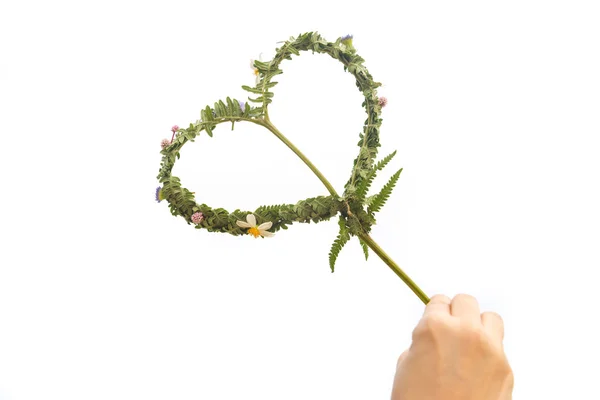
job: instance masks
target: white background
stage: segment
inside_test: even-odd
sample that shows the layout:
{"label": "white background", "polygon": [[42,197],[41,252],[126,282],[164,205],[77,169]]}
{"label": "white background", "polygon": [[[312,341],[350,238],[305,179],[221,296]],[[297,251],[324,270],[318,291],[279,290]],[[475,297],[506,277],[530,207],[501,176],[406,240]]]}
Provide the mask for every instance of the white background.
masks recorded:
{"label": "white background", "polygon": [[[4,2],[0,7],[1,252],[0,281],[0,399],[389,399],[396,358],[407,345],[424,306],[374,254],[366,263],[355,238],[341,253],[334,275],[329,272],[327,254],[338,229],[335,222],[294,226],[266,241],[198,231],[170,215],[167,204],[154,202],[161,139],[170,137],[170,127],[196,121],[201,108],[227,96],[245,98],[240,85],[254,83],[249,58],[269,59],[278,43],[305,31],[319,31],[328,41],[352,32],[356,49],[390,101],[383,115],[381,157],[397,148],[398,155],[374,186],[378,189],[397,168],[405,168],[371,235],[428,294],[469,292],[479,298],[483,310],[497,310],[506,320],[506,350],[516,376],[515,399],[577,398],[598,399],[598,282],[600,227],[599,195],[600,15],[596,1],[519,1],[495,2],[465,1],[389,2],[169,2]],[[265,129],[241,124],[232,132],[225,126],[185,147],[174,171],[202,203],[251,210],[262,204],[290,203],[326,192],[314,175]],[[348,177],[364,115],[359,92],[340,64],[326,56],[307,53],[283,64],[270,113],[273,121],[322,171],[340,192]]]}

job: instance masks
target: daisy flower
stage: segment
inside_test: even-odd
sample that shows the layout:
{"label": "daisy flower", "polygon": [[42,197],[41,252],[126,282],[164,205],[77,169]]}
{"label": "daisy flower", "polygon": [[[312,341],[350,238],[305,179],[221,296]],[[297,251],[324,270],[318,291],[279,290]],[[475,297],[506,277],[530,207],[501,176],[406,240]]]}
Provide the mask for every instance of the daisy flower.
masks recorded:
{"label": "daisy flower", "polygon": [[[254,59],[250,59],[250,68],[252,68],[252,72],[254,72],[254,76],[256,76],[256,83],[258,86],[258,82],[260,82],[260,73],[256,67],[254,65]],[[262,54],[261,52],[258,56],[258,61],[262,61]]]}
{"label": "daisy flower", "polygon": [[258,84],[260,80],[260,74],[258,68],[255,67],[254,63],[254,59],[251,59],[250,62],[250,66],[252,69],[255,76],[255,84],[259,85]]}
{"label": "daisy flower", "polygon": [[272,222],[269,221],[257,226],[256,217],[252,214],[248,214],[246,217],[246,221],[241,221],[239,220],[235,223],[240,227],[245,228],[249,228],[247,233],[253,235],[256,239],[258,236],[265,237],[269,237],[274,236],[274,233],[267,231],[272,227]]}

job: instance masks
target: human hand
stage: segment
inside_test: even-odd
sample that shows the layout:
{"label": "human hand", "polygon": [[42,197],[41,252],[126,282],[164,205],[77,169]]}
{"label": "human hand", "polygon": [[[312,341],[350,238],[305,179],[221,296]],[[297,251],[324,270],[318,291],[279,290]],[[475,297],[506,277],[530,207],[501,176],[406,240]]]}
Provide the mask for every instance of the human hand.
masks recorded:
{"label": "human hand", "polygon": [[432,297],[425,309],[423,316],[414,330],[410,348],[399,356],[392,394],[392,400],[508,400],[512,399],[513,375],[503,349],[504,328],[502,319],[498,314],[491,312],[481,313],[477,300],[471,296],[462,294],[456,296],[451,300],[447,296],[439,295]]}

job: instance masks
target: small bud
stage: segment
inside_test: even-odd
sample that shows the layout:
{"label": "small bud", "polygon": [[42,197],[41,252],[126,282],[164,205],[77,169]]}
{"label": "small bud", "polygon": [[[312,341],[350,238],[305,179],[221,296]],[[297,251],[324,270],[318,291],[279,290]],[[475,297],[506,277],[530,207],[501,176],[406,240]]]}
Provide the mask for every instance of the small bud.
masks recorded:
{"label": "small bud", "polygon": [[353,49],[353,35],[349,34],[344,36],[341,39],[341,43],[348,47],[348,48]]}
{"label": "small bud", "polygon": [[386,106],[388,102],[387,98],[385,97],[381,97],[378,99],[378,103],[382,108]]}
{"label": "small bud", "polygon": [[178,131],[179,129],[178,125],[174,125],[171,129],[172,132],[174,133]]}

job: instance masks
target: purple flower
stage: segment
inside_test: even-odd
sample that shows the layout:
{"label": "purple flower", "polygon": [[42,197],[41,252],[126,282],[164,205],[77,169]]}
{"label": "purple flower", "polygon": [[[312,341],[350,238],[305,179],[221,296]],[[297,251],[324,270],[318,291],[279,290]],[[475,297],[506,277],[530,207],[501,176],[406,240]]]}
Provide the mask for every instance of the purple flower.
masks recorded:
{"label": "purple flower", "polygon": [[191,219],[194,224],[199,224],[204,220],[204,216],[203,213],[199,212],[197,212],[192,215]]}
{"label": "purple flower", "polygon": [[349,34],[344,36],[341,38],[341,43],[345,45],[350,48],[353,48],[353,42],[352,44],[353,39],[353,35]]}
{"label": "purple flower", "polygon": [[382,108],[386,106],[388,102],[387,98],[385,97],[379,97],[378,102],[378,103]]}
{"label": "purple flower", "polygon": [[156,190],[155,197],[156,201],[160,203],[164,198],[162,191],[162,187],[160,186],[156,188]]}
{"label": "purple flower", "polygon": [[238,100],[239,105],[241,110],[242,110],[242,113],[245,109],[245,102],[241,101]]}
{"label": "purple flower", "polygon": [[166,139],[162,139],[161,144],[161,148],[164,149],[170,145],[171,144],[171,140],[170,142],[169,140],[165,138]]}
{"label": "purple flower", "polygon": [[174,133],[178,131],[179,129],[178,125],[174,125],[171,129],[172,132]]}

